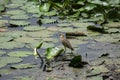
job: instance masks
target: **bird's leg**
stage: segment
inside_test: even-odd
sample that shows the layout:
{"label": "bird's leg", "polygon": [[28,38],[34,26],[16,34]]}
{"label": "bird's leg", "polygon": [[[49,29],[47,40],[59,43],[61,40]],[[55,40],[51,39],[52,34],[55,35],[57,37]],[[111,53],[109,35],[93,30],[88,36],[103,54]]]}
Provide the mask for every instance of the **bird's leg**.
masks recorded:
{"label": "bird's leg", "polygon": [[66,47],[64,45],[64,54],[66,51]]}

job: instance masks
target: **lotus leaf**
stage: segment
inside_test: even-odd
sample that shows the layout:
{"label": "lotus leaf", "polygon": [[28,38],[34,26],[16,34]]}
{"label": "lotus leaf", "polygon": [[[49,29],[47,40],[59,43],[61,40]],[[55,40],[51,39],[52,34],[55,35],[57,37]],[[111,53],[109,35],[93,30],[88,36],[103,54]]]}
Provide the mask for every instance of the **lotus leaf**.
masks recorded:
{"label": "lotus leaf", "polygon": [[20,64],[12,65],[11,68],[14,69],[26,69],[35,68],[33,67],[37,66],[29,63],[23,63],[25,64]]}
{"label": "lotus leaf", "polygon": [[44,38],[44,41],[47,42],[58,42],[59,39],[55,38]]}
{"label": "lotus leaf", "polygon": [[0,74],[10,74],[11,72],[11,70],[6,69],[2,69],[1,71],[0,69]]}
{"label": "lotus leaf", "polygon": [[12,57],[26,57],[33,54],[32,52],[26,51],[12,51],[14,52],[9,52],[8,55]]}
{"label": "lotus leaf", "polygon": [[25,46],[25,44],[16,42],[4,42],[0,44],[0,48],[3,49],[10,49],[17,48],[21,48]]}
{"label": "lotus leaf", "polygon": [[55,32],[58,32],[58,28],[53,26],[49,27],[46,29],[49,31]]}
{"label": "lotus leaf", "polygon": [[3,42],[7,42],[13,40],[13,38],[11,37],[0,37],[0,43]]}
{"label": "lotus leaf", "polygon": [[88,23],[76,22],[71,23],[74,25],[72,26],[78,27],[82,27],[86,28],[91,25],[95,25],[92,23]]}
{"label": "lotus leaf", "polygon": [[4,32],[5,33],[1,32],[0,35],[1,36],[2,36],[5,37],[3,36],[8,37],[14,37],[15,38],[25,36],[27,33],[25,31],[21,31],[15,30],[16,31],[12,31]]}
{"label": "lotus leaf", "polygon": [[14,79],[12,79],[12,80],[16,79],[14,80],[34,80],[34,78],[29,76],[17,76],[19,77],[14,77]]}
{"label": "lotus leaf", "polygon": [[1,5],[0,6],[0,12],[5,10],[5,7]]}
{"label": "lotus leaf", "polygon": [[101,65],[102,66],[92,66],[91,69],[93,69],[92,72],[91,72],[87,74],[88,76],[93,75],[99,74],[105,72],[109,72],[109,71],[105,66]]}
{"label": "lotus leaf", "polygon": [[44,42],[42,46],[42,48],[47,49],[45,48],[54,47],[54,44],[49,42],[50,43]]}
{"label": "lotus leaf", "polygon": [[52,23],[56,23],[58,21],[56,19],[52,19],[44,18],[46,19],[41,19],[41,22],[45,24]]}
{"label": "lotus leaf", "polygon": [[27,14],[22,10],[9,10],[11,11],[7,11],[6,14],[11,15],[17,15],[20,14],[18,15],[23,14]]}
{"label": "lotus leaf", "polygon": [[47,30],[41,30],[43,31],[33,32],[28,32],[28,35],[32,37],[49,37],[54,34],[54,33]]}
{"label": "lotus leaf", "polygon": [[87,80],[103,80],[101,76],[91,76],[93,77],[88,77]]}
{"label": "lotus leaf", "polygon": [[3,67],[10,63],[17,63],[22,61],[22,59],[21,58],[13,57],[0,57],[0,67]]}
{"label": "lotus leaf", "polygon": [[59,25],[57,26],[64,27],[71,26],[71,24],[69,23],[61,23],[56,25]]}
{"label": "lotus leaf", "polygon": [[62,49],[60,49],[56,47],[51,47],[53,48],[47,48],[45,55],[45,58],[46,56],[47,60],[51,60],[55,58],[57,56],[61,54],[64,50]]}
{"label": "lotus leaf", "polygon": [[42,15],[47,16],[53,16],[57,14],[57,12],[53,11],[49,12],[46,12],[46,13]]}
{"label": "lotus leaf", "polygon": [[34,13],[32,14],[39,13],[40,13],[39,8],[39,6],[33,5],[28,7],[27,8],[27,12],[30,13]]}
{"label": "lotus leaf", "polygon": [[26,21],[19,21],[11,20],[9,23],[16,26],[25,26],[30,24],[30,22]]}
{"label": "lotus leaf", "polygon": [[15,4],[7,4],[6,7],[9,8],[16,8],[20,6],[21,5]]}
{"label": "lotus leaf", "polygon": [[27,26],[23,28],[23,30],[28,31],[37,31],[44,30],[46,28],[43,26]]}
{"label": "lotus leaf", "polygon": [[51,4],[52,3],[43,3],[45,4],[41,4],[39,7],[39,10],[42,11],[48,12],[50,8]]}
{"label": "lotus leaf", "polygon": [[29,16],[25,15],[21,14],[23,15],[16,15],[9,17],[12,19],[29,19]]}
{"label": "lotus leaf", "polygon": [[4,55],[6,52],[1,50],[0,51],[0,56]]}
{"label": "lotus leaf", "polygon": [[33,43],[37,41],[38,40],[34,40],[39,38],[37,38],[25,37],[21,37],[14,40],[17,42],[28,43]]}
{"label": "lotus leaf", "polygon": [[8,24],[8,20],[0,20],[0,27],[4,27],[7,22]]}

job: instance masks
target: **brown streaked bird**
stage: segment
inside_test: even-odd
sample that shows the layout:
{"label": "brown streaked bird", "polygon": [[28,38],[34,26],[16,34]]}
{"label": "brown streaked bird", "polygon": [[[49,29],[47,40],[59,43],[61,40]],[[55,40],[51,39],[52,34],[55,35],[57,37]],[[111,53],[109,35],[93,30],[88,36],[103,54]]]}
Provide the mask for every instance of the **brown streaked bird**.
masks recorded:
{"label": "brown streaked bird", "polygon": [[60,40],[62,43],[65,49],[65,53],[66,51],[66,47],[72,50],[70,51],[72,52],[74,50],[69,41],[65,38],[64,34],[61,33],[60,36]]}

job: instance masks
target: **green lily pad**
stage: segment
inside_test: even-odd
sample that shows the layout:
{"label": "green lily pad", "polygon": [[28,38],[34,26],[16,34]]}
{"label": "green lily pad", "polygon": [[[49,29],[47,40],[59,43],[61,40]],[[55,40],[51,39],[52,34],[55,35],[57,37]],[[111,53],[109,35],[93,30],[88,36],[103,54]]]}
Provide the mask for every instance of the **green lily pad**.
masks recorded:
{"label": "green lily pad", "polygon": [[32,37],[49,37],[54,34],[54,33],[47,30],[41,30],[43,31],[32,32],[28,32],[28,34],[26,34]]}
{"label": "green lily pad", "polygon": [[18,4],[22,4],[27,2],[27,0],[11,0],[12,3]]}
{"label": "green lily pad", "polygon": [[5,7],[2,5],[0,5],[0,12],[5,10]]}
{"label": "green lily pad", "polygon": [[48,3],[41,4],[39,7],[39,10],[45,12],[43,11],[48,12],[50,9],[51,3],[48,2]]}
{"label": "green lily pad", "polygon": [[88,76],[93,75],[95,75],[106,72],[110,72],[109,71],[105,66],[101,65],[102,66],[92,66],[91,69],[93,69],[92,72],[91,72],[87,74]]}
{"label": "green lily pad", "polygon": [[109,23],[104,25],[104,26],[112,28],[120,28],[120,22],[111,22]]}
{"label": "green lily pad", "polygon": [[66,27],[64,28],[58,28],[58,31],[63,32],[72,32],[76,30],[71,27]]}
{"label": "green lily pad", "polygon": [[47,19],[41,19],[41,22],[44,24],[55,23],[58,21],[55,19],[51,19],[45,18]]}
{"label": "green lily pad", "polygon": [[40,7],[36,5],[32,5],[27,7],[27,12],[30,13],[34,13],[32,14],[39,13],[40,13],[39,8]]}
{"label": "green lily pad", "polygon": [[8,55],[14,57],[26,57],[33,54],[32,52],[26,51],[12,51],[14,52],[9,52]]}
{"label": "green lily pad", "polygon": [[22,14],[26,14],[25,11],[21,10],[10,10],[6,12],[6,14],[11,15],[15,15]]}
{"label": "green lily pad", "polygon": [[55,38],[44,38],[44,41],[47,42],[58,42],[59,39]]}
{"label": "green lily pad", "polygon": [[43,26],[27,26],[23,28],[23,30],[28,31],[37,31],[44,30],[46,28]]}
{"label": "green lily pad", "polygon": [[11,80],[34,80],[34,77],[28,76],[19,76],[17,77],[13,77],[15,78]]}
{"label": "green lily pad", "polygon": [[50,43],[44,42],[42,46],[42,48],[47,49],[45,48],[54,47],[54,43],[52,43],[48,42]]}
{"label": "green lily pad", "polygon": [[3,75],[5,74],[6,75],[11,73],[11,70],[6,69],[2,69],[1,71],[0,69],[0,74],[4,74]]}
{"label": "green lily pad", "polygon": [[16,8],[21,6],[17,4],[16,4],[8,4],[4,7],[11,8]]}
{"label": "green lily pad", "polygon": [[39,39],[37,38],[25,37],[19,37],[21,38],[16,38],[15,40],[16,42],[27,43],[33,43],[37,41],[34,39]]}
{"label": "green lily pad", "polygon": [[[64,51],[63,49],[60,49],[56,47],[55,48],[53,47],[49,48],[47,48],[45,55],[45,56],[47,59],[48,60],[52,60],[53,59]],[[44,44],[43,43],[43,45],[44,45]]]}
{"label": "green lily pad", "polygon": [[46,16],[53,16],[57,14],[57,12],[55,11],[50,11],[52,12],[47,12],[42,15]]}
{"label": "green lily pad", "polygon": [[30,24],[30,22],[26,21],[18,21],[12,20],[8,22],[11,24],[17,26],[26,26]]}
{"label": "green lily pad", "polygon": [[76,27],[84,27],[85,28],[89,26],[94,25],[93,23],[85,23],[77,22],[73,22],[72,25]]}
{"label": "green lily pad", "polygon": [[14,69],[28,69],[36,67],[37,66],[29,63],[23,63],[25,64],[20,64],[12,65],[11,68]]}
{"label": "green lily pad", "polygon": [[30,17],[26,15],[22,15],[24,14],[20,15],[22,14],[18,15],[14,15],[9,18],[14,19],[29,19]]}
{"label": "green lily pad", "polygon": [[22,59],[17,57],[0,57],[0,67],[3,67],[10,63],[17,63],[22,61]]}
{"label": "green lily pad", "polygon": [[8,20],[0,20],[0,27],[4,27],[7,22],[8,24]]}
{"label": "green lily pad", "polygon": [[59,23],[61,24],[56,24],[60,27],[67,27],[72,25],[69,23]]}
{"label": "green lily pad", "polygon": [[24,31],[20,31],[16,30],[14,31],[10,31],[2,33],[4,32],[0,32],[0,36],[7,37],[11,37],[15,38],[25,36],[27,33]]}
{"label": "green lily pad", "polygon": [[58,32],[58,28],[54,26],[51,26],[47,28],[48,31],[57,32]]}
{"label": "green lily pad", "polygon": [[102,80],[104,79],[100,76],[95,76],[91,77],[88,77],[87,80]]}
{"label": "green lily pad", "polygon": [[3,56],[1,55],[6,54],[6,52],[1,50],[0,51],[0,56]]}
{"label": "green lily pad", "polygon": [[3,42],[7,42],[13,40],[13,38],[11,37],[0,37],[0,43]]}
{"label": "green lily pad", "polygon": [[4,42],[0,44],[0,49],[12,49],[17,48],[21,48],[25,46],[25,44],[16,42]]}
{"label": "green lily pad", "polygon": [[114,29],[112,28],[106,31],[109,33],[120,33],[120,29],[115,29],[117,28]]}

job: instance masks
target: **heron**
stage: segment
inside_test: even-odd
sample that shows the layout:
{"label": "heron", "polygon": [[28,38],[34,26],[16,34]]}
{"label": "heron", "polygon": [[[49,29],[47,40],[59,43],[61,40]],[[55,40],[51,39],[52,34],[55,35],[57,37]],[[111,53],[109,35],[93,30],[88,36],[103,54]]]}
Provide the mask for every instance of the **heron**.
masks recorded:
{"label": "heron", "polygon": [[65,35],[62,33],[60,33],[60,40],[64,47],[64,52],[66,52],[66,47],[70,49],[71,50],[71,54],[73,50],[74,52],[74,50],[71,44],[68,39],[66,39]]}

